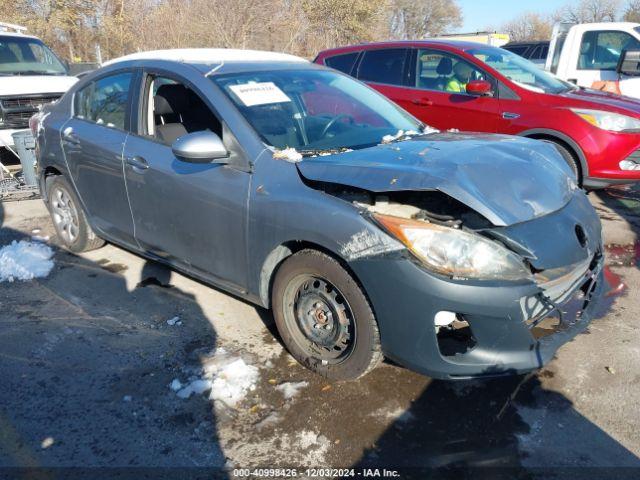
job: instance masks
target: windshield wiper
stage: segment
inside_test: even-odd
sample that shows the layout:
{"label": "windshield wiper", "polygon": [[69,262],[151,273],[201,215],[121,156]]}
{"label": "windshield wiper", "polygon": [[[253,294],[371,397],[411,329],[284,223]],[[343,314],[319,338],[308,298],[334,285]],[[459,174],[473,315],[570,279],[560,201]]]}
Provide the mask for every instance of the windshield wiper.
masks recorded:
{"label": "windshield wiper", "polygon": [[330,155],[348,152],[354,150],[346,147],[338,147],[340,148],[316,149],[310,149],[298,150],[298,152],[304,157],[321,156]]}

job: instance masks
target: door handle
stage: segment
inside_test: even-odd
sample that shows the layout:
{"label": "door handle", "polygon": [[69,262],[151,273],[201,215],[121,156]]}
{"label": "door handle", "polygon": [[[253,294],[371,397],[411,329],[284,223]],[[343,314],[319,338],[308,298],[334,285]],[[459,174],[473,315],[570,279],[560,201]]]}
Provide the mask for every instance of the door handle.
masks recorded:
{"label": "door handle", "polygon": [[502,115],[503,119],[518,119],[520,116],[520,114],[509,112],[503,112]]}
{"label": "door handle", "polygon": [[72,127],[68,127],[64,129],[62,133],[63,141],[74,145],[78,145],[81,143],[80,142],[79,138],[75,135]]}
{"label": "door handle", "polygon": [[126,159],[126,163],[132,167],[133,167],[133,169],[137,171],[141,171],[145,170],[149,168],[149,166],[147,162],[143,157],[137,156],[133,156],[131,157],[127,157]]}
{"label": "door handle", "polygon": [[415,105],[420,106],[431,106],[433,105],[433,101],[428,98],[425,97],[417,99],[413,99],[411,102]]}

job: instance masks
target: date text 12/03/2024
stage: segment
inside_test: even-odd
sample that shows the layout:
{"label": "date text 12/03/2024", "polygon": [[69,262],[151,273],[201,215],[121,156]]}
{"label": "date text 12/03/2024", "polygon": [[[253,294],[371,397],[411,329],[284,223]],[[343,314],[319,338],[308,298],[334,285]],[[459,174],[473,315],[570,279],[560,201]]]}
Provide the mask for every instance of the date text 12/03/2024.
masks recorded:
{"label": "date text 12/03/2024", "polygon": [[327,477],[342,478],[351,477],[355,478],[359,477],[364,478],[395,478],[400,476],[399,471],[375,468],[351,469],[338,469],[308,468],[303,470],[299,470],[294,468],[290,469],[285,468],[281,469],[273,468],[265,469],[233,469],[233,478],[269,477],[274,478],[294,478],[300,476],[315,478],[318,477]]}

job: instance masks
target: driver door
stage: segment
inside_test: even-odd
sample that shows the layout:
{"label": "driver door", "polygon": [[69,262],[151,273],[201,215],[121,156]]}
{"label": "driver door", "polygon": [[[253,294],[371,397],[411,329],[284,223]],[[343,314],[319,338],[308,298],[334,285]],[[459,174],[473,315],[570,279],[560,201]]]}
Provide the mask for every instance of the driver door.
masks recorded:
{"label": "driver door", "polygon": [[[234,145],[231,134],[195,89],[184,79],[146,72],[138,107],[140,117],[139,131],[128,136],[124,149],[125,175],[135,227],[135,236],[141,247],[152,253],[199,275],[212,278],[216,283],[228,283],[234,290],[246,285],[246,208],[250,174],[243,168],[244,156]],[[181,161],[174,156],[171,147],[174,137],[207,129],[219,135],[230,152],[229,164],[198,164]]]}
{"label": "driver door", "polygon": [[[497,84],[493,78],[474,64],[453,53],[432,49],[415,49],[412,61],[415,72],[412,105],[409,111],[421,120],[430,125],[441,130],[456,129],[463,131],[496,132],[498,127],[500,106],[497,96]],[[478,96],[470,95],[465,92],[455,92],[447,91],[447,86],[454,77],[459,64],[464,64],[471,72],[470,80],[487,80],[494,86],[492,96]]]}

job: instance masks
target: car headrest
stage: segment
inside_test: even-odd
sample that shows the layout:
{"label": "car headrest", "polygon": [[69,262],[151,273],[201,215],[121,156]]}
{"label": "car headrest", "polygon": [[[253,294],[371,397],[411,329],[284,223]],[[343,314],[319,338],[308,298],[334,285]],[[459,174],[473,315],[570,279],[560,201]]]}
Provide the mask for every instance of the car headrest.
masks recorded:
{"label": "car headrest", "polygon": [[181,113],[187,110],[189,103],[189,98],[187,90],[183,85],[175,84],[167,84],[159,87],[154,99],[154,113],[159,115],[176,114]]}
{"label": "car headrest", "polygon": [[452,73],[452,62],[451,58],[447,57],[442,57],[438,64],[437,68],[436,70],[438,75],[451,75]]}

